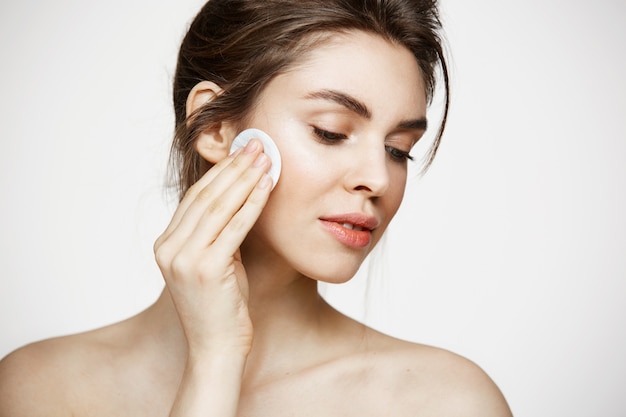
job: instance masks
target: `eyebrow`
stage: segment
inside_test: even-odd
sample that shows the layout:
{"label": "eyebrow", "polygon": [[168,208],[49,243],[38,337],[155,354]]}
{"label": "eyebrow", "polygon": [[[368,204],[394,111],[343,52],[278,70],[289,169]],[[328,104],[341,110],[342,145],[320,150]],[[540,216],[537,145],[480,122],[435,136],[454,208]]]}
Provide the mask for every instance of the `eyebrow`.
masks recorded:
{"label": "eyebrow", "polygon": [[310,93],[305,96],[305,99],[318,99],[335,102],[340,105],[364,118],[369,120],[372,116],[371,112],[364,103],[349,95],[338,91],[326,89]]}
{"label": "eyebrow", "polygon": [[[365,104],[354,97],[339,91],[325,89],[318,91],[312,92],[303,97],[306,99],[314,99],[330,101],[340,105],[350,111],[368,120],[372,119],[372,114],[368,107]],[[426,118],[420,118],[420,119],[401,121],[397,128],[411,130],[421,130],[425,131],[427,128],[427,122]]]}
{"label": "eyebrow", "polygon": [[403,121],[397,126],[401,129],[414,130],[421,130],[426,131],[428,126],[428,123],[426,118],[419,118],[421,119]]}

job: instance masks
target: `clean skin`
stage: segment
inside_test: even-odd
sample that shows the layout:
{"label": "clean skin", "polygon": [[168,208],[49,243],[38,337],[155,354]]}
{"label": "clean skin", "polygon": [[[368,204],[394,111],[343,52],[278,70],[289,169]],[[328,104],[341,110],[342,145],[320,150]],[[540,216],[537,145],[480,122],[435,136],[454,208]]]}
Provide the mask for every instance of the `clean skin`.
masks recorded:
{"label": "clean skin", "polygon": [[[224,123],[204,131],[195,144],[200,155],[215,165],[186,193],[168,227],[155,243],[156,258],[167,285],[159,299],[145,311],[125,321],[95,331],[40,342],[18,350],[0,363],[0,417],[41,416],[236,416],[435,416],[506,417],[511,415],[505,400],[488,376],[473,363],[447,351],[395,339],[368,328],[334,310],[317,294],[317,281],[340,283],[350,279],[380,238],[402,201],[407,173],[406,155],[426,129],[426,98],[418,66],[408,49],[371,34],[353,31],[335,36],[309,53],[301,63],[268,83],[245,126]],[[253,140],[243,149],[229,156],[230,142],[245,127],[261,128],[273,137],[283,155],[282,177],[272,192],[268,171],[270,163],[259,141]],[[187,103],[188,113],[222,93],[219,85],[205,81],[193,88]]]}

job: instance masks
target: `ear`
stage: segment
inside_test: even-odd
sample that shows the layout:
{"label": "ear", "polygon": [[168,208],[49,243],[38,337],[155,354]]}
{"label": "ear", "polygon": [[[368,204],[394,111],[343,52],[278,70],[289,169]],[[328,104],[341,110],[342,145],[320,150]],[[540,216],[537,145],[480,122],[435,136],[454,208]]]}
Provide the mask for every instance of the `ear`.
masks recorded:
{"label": "ear", "polygon": [[[232,124],[227,122],[223,122],[210,126],[203,130],[197,139],[194,147],[201,157],[211,164],[215,164],[227,156],[229,152],[231,144],[237,132],[236,128]],[[223,89],[213,82],[207,81],[202,81],[194,86],[188,96],[186,103],[186,115],[191,115],[197,110],[217,97],[223,92]]]}

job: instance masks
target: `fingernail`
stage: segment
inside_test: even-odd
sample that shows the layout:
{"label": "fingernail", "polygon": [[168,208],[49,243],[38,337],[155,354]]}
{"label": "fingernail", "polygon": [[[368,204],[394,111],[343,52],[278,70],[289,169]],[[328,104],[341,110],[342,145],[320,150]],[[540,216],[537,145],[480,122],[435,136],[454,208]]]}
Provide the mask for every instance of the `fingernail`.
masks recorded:
{"label": "fingernail", "polygon": [[270,176],[266,174],[264,174],[260,181],[259,180],[258,187],[261,189],[269,188],[271,186],[272,180]]}
{"label": "fingernail", "polygon": [[249,141],[245,148],[245,152],[247,153],[251,153],[257,150],[259,146],[259,144],[258,140],[253,140]]}
{"label": "fingernail", "polygon": [[267,161],[268,157],[263,153],[262,153],[258,155],[254,162],[253,166],[255,167],[259,167],[264,166]]}

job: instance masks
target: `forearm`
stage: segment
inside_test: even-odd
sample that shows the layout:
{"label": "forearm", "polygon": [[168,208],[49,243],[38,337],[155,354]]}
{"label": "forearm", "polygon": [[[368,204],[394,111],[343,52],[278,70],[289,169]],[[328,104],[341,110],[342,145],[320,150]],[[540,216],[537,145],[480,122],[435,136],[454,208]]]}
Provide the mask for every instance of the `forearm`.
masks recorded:
{"label": "forearm", "polygon": [[186,367],[169,417],[233,417],[237,415],[237,411],[243,372],[245,366],[246,356],[238,354],[226,353],[203,358],[188,359]]}

